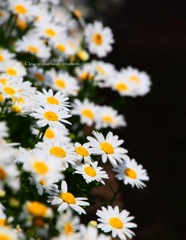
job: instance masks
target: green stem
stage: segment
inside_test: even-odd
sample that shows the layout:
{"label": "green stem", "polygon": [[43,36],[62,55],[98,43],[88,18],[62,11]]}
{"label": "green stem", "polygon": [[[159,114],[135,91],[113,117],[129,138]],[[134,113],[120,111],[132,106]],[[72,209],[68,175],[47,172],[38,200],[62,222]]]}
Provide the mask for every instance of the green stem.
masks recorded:
{"label": "green stem", "polygon": [[124,185],[121,185],[116,192],[114,192],[112,187],[110,186],[112,191],[114,194],[109,204],[112,205],[115,199],[118,194],[124,187]]}

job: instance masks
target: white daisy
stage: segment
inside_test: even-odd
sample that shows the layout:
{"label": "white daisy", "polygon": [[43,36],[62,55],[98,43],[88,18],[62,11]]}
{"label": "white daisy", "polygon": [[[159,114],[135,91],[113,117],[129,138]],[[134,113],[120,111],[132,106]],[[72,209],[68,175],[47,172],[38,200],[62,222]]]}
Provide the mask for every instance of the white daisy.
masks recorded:
{"label": "white daisy", "polygon": [[26,70],[24,66],[19,62],[15,60],[10,60],[3,62],[0,66],[0,71],[1,71],[12,77],[22,77],[26,75]]}
{"label": "white daisy", "polygon": [[97,181],[103,183],[101,184],[105,184],[103,180],[103,179],[107,179],[109,178],[106,172],[106,171],[103,170],[103,168],[98,166],[98,162],[93,162],[89,164],[89,163],[82,164],[75,166],[76,171],[73,173],[81,174],[88,184],[89,183],[93,181]]}
{"label": "white daisy", "polygon": [[148,181],[149,179],[149,178],[145,169],[143,169],[142,165],[138,165],[136,161],[133,159],[130,160],[129,156],[125,157],[123,162],[118,164],[116,168],[113,169],[113,171],[117,173],[115,177],[119,180],[123,180],[124,184],[129,184],[133,187],[135,186],[138,188],[142,188],[146,186],[143,182],[144,181]]}
{"label": "white daisy", "polygon": [[81,236],[81,240],[88,240],[86,239],[91,240],[111,240],[111,237],[109,236],[104,235],[106,234],[99,234],[98,231],[97,227],[95,227],[90,225],[86,227],[83,225],[80,226],[80,231],[82,238]]}
{"label": "white daisy", "polygon": [[66,72],[62,71],[56,72],[55,69],[52,69],[46,73],[50,76],[51,80],[51,82],[49,82],[49,86],[55,90],[59,90],[63,93],[67,95],[69,95],[76,96],[79,90],[79,87],[78,82],[75,78],[71,76]]}
{"label": "white daisy", "polygon": [[87,206],[91,205],[87,202],[86,203],[87,198],[81,197],[77,197],[77,198],[70,192],[68,192],[68,189],[66,181],[63,180],[61,183],[61,190],[58,190],[58,187],[55,185],[54,184],[50,190],[51,194],[53,191],[53,196],[49,196],[48,201],[49,202],[53,205],[58,205],[58,211],[61,212],[65,211],[68,207],[72,208],[72,209],[80,214],[86,214],[85,210],[80,206]]}
{"label": "white daisy", "polygon": [[95,128],[97,129],[109,127],[114,128],[123,127],[121,126],[126,126],[126,123],[123,115],[118,115],[118,112],[114,109],[112,107],[106,106],[100,106],[99,109],[99,115],[96,116],[96,124]]}
{"label": "white daisy", "polygon": [[25,36],[20,40],[17,41],[15,45],[15,50],[18,52],[25,52],[30,53],[38,57],[38,58],[47,59],[50,57],[50,48],[45,45],[42,40],[36,37],[32,38],[34,37],[30,35],[29,36]]}
{"label": "white daisy", "polygon": [[95,74],[95,69],[93,65],[91,64],[93,63],[86,63],[84,64],[80,67],[76,67],[75,72],[79,80],[92,80]]}
{"label": "white daisy", "polygon": [[60,129],[60,130],[57,128],[47,128],[47,130],[46,130],[44,135],[44,139],[52,140],[58,137],[60,137],[61,141],[65,143],[70,143],[71,141],[69,130],[65,128],[64,129]]}
{"label": "white daisy", "polygon": [[88,46],[89,52],[95,54],[99,57],[105,57],[109,51],[110,52],[112,49],[111,44],[114,42],[113,37],[113,35],[111,29],[107,27],[103,27],[102,23],[97,21],[96,21],[92,24],[88,24],[85,29],[85,40]]}
{"label": "white daisy", "polygon": [[27,212],[31,215],[37,217],[46,218],[51,216],[52,214],[52,213],[51,209],[44,204],[40,202],[36,201],[28,201],[27,203],[26,201],[25,207]]}
{"label": "white daisy", "polygon": [[102,210],[98,210],[96,214],[99,217],[98,220],[100,223],[98,224],[98,228],[102,229],[104,232],[109,233],[107,232],[112,232],[112,236],[114,239],[117,235],[121,240],[127,240],[127,237],[131,238],[135,235],[133,231],[130,230],[130,228],[134,228],[138,226],[135,223],[129,222],[135,218],[131,216],[128,215],[130,214],[128,211],[124,210],[120,212],[118,206],[116,206],[113,208],[110,206],[108,206],[108,209],[104,207],[102,207]]}
{"label": "white daisy", "polygon": [[10,12],[4,9],[0,9],[0,25],[4,25],[2,24],[6,23],[10,16]]}
{"label": "white daisy", "polygon": [[3,239],[8,240],[16,240],[20,239],[18,237],[18,232],[11,228],[4,226],[6,227],[0,227],[0,239],[5,240]]}
{"label": "white daisy", "polygon": [[71,110],[72,115],[78,115],[80,116],[80,120],[82,124],[87,124],[89,126],[93,124],[95,120],[97,114],[99,113],[98,108],[95,104],[91,102],[87,99],[87,98],[83,100],[83,102],[82,103],[79,99],[75,99],[73,104],[72,105],[72,112]]}
{"label": "white daisy", "polygon": [[0,49],[0,63],[2,63],[2,62],[10,60],[15,57],[15,54],[9,52],[9,50],[1,48]]}
{"label": "white daisy", "polygon": [[51,128],[56,127],[60,129],[66,128],[65,127],[63,123],[70,124],[72,124],[68,121],[64,119],[68,118],[72,116],[69,114],[69,111],[63,110],[60,109],[59,106],[55,105],[44,105],[43,107],[37,106],[33,109],[33,113],[31,113],[31,116],[37,119],[38,119],[37,124],[41,127],[47,126],[47,123]]}
{"label": "white daisy", "polygon": [[76,154],[79,161],[82,161],[84,158],[85,162],[91,162],[91,156],[90,156],[92,152],[91,151],[91,147],[90,149],[89,144],[85,143],[82,146],[80,143],[76,142],[74,146],[75,146],[74,150]]}
{"label": "white daisy", "polygon": [[122,162],[122,160],[125,155],[128,151],[125,149],[121,147],[118,147],[124,142],[123,140],[119,140],[117,135],[113,135],[112,131],[108,133],[106,137],[106,138],[102,135],[104,134],[94,131],[93,130],[93,134],[95,138],[91,137],[88,136],[87,138],[89,141],[90,146],[92,147],[93,154],[97,155],[101,155],[103,163],[105,163],[108,158],[113,167],[116,167],[117,165],[117,161],[120,162]]}
{"label": "white daisy", "polygon": [[36,80],[35,85],[42,85],[46,83],[46,82],[50,82],[50,77],[45,73],[43,68],[35,66],[34,67],[28,68],[29,76],[31,78],[35,80]]}

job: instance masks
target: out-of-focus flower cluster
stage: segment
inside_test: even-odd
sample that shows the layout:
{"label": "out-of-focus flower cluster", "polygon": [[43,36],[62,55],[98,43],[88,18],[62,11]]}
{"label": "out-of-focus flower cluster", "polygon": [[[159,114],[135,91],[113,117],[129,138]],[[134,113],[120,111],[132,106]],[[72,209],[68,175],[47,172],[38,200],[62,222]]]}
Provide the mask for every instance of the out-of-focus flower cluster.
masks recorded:
{"label": "out-of-focus flower cluster", "polygon": [[114,129],[126,126],[126,122],[124,117],[115,106],[109,104],[110,100],[107,95],[98,96],[98,91],[115,91],[119,102],[123,102],[123,98],[143,96],[149,92],[151,83],[148,74],[130,66],[117,71],[114,65],[97,59],[107,56],[111,51],[114,38],[112,31],[109,27],[104,26],[102,22],[96,21],[88,24],[83,17],[83,12],[78,9],[76,4],[55,0],[9,0],[0,2],[0,147],[0,239],[6,239],[10,240],[21,239],[83,240],[87,239],[96,240],[109,240],[117,236],[121,239],[131,238],[135,233],[130,228],[136,228],[136,224],[132,222],[133,218],[127,210],[123,210],[114,205],[114,201],[120,190],[113,189],[113,198],[109,201],[104,201],[102,206],[92,218],[91,222],[87,225],[82,224],[79,215],[89,213],[89,206],[93,204],[91,190],[105,184],[105,181],[109,181],[109,175],[105,167],[107,161],[112,166],[111,170],[117,179],[121,181],[121,186],[129,184],[133,187],[141,188],[145,187],[145,181],[149,180],[146,170],[133,159],[130,159],[124,145],[124,140],[113,133]]}

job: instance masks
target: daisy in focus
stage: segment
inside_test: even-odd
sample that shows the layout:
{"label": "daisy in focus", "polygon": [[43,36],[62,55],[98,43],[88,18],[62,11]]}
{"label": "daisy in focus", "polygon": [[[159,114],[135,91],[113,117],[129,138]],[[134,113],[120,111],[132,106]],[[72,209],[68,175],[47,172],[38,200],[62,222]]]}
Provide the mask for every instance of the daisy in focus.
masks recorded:
{"label": "daisy in focus", "polygon": [[131,238],[135,235],[133,231],[130,230],[130,228],[134,228],[138,226],[130,221],[134,219],[134,217],[128,215],[130,214],[128,211],[124,210],[120,212],[118,206],[116,206],[113,208],[110,206],[108,206],[108,209],[104,207],[102,207],[100,211],[99,209],[96,214],[99,217],[98,220],[100,223],[98,224],[98,228],[102,229],[105,233],[112,232],[112,236],[114,239],[117,235],[121,240],[127,240],[127,237]]}
{"label": "daisy in focus", "polygon": [[133,187],[135,186],[138,188],[142,188],[146,186],[143,181],[148,181],[149,179],[149,178],[145,169],[143,169],[142,165],[138,165],[136,161],[133,159],[129,160],[131,159],[127,156],[122,163],[119,163],[116,168],[113,169],[114,172],[116,172],[116,177],[118,180],[122,180],[126,185],[129,184]]}
{"label": "daisy in focus", "polygon": [[11,77],[22,77],[26,75],[26,70],[22,63],[19,62],[15,60],[8,60],[4,62],[0,65],[0,71],[4,72],[5,73]]}
{"label": "daisy in focus", "polygon": [[100,22],[96,21],[92,24],[88,24],[85,29],[85,42],[87,43],[90,53],[95,54],[99,57],[105,57],[109,51],[110,52],[112,50],[112,46],[110,45],[114,42],[113,35],[111,29],[107,27],[103,27],[103,24]]}
{"label": "daisy in focus", "polygon": [[48,197],[48,202],[49,202],[53,205],[58,205],[58,212],[60,212],[60,213],[64,211],[70,207],[71,208],[79,214],[86,214],[85,210],[80,206],[87,206],[91,205],[87,202],[87,198],[81,197],[77,197],[77,198],[70,192],[68,192],[68,189],[66,181],[63,180],[61,183],[61,190],[58,190],[58,186],[54,185],[50,188],[49,194],[52,195]]}
{"label": "daisy in focus", "polygon": [[115,167],[117,166],[117,162],[122,162],[122,160],[125,155],[128,151],[125,149],[121,147],[118,147],[124,142],[123,140],[119,140],[117,135],[113,135],[112,131],[108,133],[106,137],[104,137],[102,133],[94,131],[93,132],[94,137],[92,137],[88,136],[87,138],[89,141],[90,146],[92,149],[94,155],[101,155],[101,156],[103,163],[107,162],[107,160],[108,158],[113,167]]}
{"label": "daisy in focus", "polygon": [[84,158],[85,162],[91,162],[91,156],[90,156],[92,152],[91,153],[91,148],[90,148],[88,143],[84,143],[82,146],[80,143],[76,142],[74,146],[75,146],[74,151],[76,154],[79,161],[82,161]]}
{"label": "daisy in focus", "polygon": [[89,183],[93,181],[102,182],[100,183],[105,184],[103,180],[103,179],[107,179],[109,178],[106,172],[106,171],[103,170],[103,168],[98,166],[98,162],[93,162],[89,164],[88,163],[82,164],[75,166],[76,171],[73,173],[81,174],[88,184]]}

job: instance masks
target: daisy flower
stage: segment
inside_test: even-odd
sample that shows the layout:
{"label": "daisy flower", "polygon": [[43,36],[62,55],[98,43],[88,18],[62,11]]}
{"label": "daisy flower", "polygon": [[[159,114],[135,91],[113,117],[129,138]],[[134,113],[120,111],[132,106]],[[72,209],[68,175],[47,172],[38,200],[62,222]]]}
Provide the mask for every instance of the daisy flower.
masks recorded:
{"label": "daisy flower", "polygon": [[50,82],[50,78],[44,71],[44,69],[40,67],[40,68],[36,66],[33,67],[29,68],[28,69],[29,77],[37,81],[35,84],[38,85],[42,85],[43,83]]}
{"label": "daisy flower", "polygon": [[31,35],[27,35],[29,36],[24,36],[22,39],[17,41],[15,45],[15,48],[17,52],[26,52],[34,55],[38,57],[38,58],[47,59],[50,57],[50,48],[45,45],[42,40],[37,37],[32,38],[34,37]]}
{"label": "daisy flower", "polygon": [[25,207],[28,213],[33,216],[38,217],[46,218],[51,216],[52,214],[52,213],[51,209],[46,206],[46,205],[40,202],[36,201],[29,201],[25,204],[26,206]]}
{"label": "daisy flower", "polygon": [[118,112],[114,109],[112,107],[106,106],[100,106],[99,109],[99,115],[97,115],[96,120],[96,124],[95,128],[97,129],[110,127],[113,128],[117,128],[122,126],[126,126],[126,123],[124,118],[123,115],[118,115]]}
{"label": "daisy flower", "polygon": [[83,100],[83,102],[82,103],[79,99],[75,99],[73,104],[72,105],[72,112],[71,110],[72,115],[78,115],[80,116],[80,120],[82,124],[88,124],[86,125],[90,126],[94,123],[96,116],[99,112],[98,111],[98,106],[91,102],[87,99],[87,98]]}
{"label": "daisy flower", "polygon": [[[15,54],[11,53],[6,49],[0,48],[0,63],[10,60],[15,57]],[[1,13],[0,15],[1,17]]]}
{"label": "daisy flower", "polygon": [[19,239],[18,234],[18,232],[16,230],[9,227],[0,227],[0,239],[7,240],[5,239],[10,240],[17,240]]}
{"label": "daisy flower", "polygon": [[12,77],[22,77],[26,75],[26,70],[24,66],[19,62],[15,60],[10,60],[3,62],[0,66],[0,71],[1,71]]}
{"label": "daisy flower", "polygon": [[90,225],[86,227],[83,225],[80,226],[80,231],[82,238],[81,236],[81,240],[88,240],[86,239],[91,240],[111,240],[111,237],[109,236],[104,235],[106,234],[100,234],[98,233],[98,229],[95,227]]}
{"label": "daisy flower", "polygon": [[36,145],[36,149],[37,148],[54,158],[56,158],[61,162],[61,166],[64,171],[68,166],[69,163],[73,165],[75,164],[74,162],[76,157],[73,146],[71,144],[67,144],[61,141],[62,139],[59,137],[58,137],[53,140],[45,140],[44,142],[40,142]]}
{"label": "daisy flower", "polygon": [[95,74],[95,70],[92,64],[93,63],[84,63],[86,64],[82,64],[84,65],[80,67],[76,67],[75,72],[79,80],[92,80]]}
{"label": "daisy flower", "polygon": [[133,91],[133,97],[138,96],[142,96],[148,93],[150,90],[151,83],[149,75],[148,76],[145,72],[141,72],[137,69],[130,67],[125,68],[127,69],[122,69],[121,72],[123,74],[123,78],[128,80],[132,85]]}
{"label": "daisy flower", "polygon": [[44,105],[43,107],[39,106],[37,106],[33,109],[33,113],[31,113],[31,116],[37,119],[39,119],[37,122],[38,126],[43,127],[49,125],[50,128],[56,127],[60,129],[66,128],[65,127],[63,123],[70,124],[72,124],[68,121],[64,119],[68,118],[72,116],[69,114],[69,111],[63,110],[60,109],[59,106],[55,105]]}
{"label": "daisy flower", "polygon": [[90,149],[89,144],[85,143],[82,146],[80,143],[76,142],[75,145],[75,146],[74,150],[77,156],[78,160],[82,161],[83,159],[87,162],[91,162],[91,147]]}
{"label": "daisy flower", "polygon": [[70,143],[71,141],[69,130],[65,128],[64,129],[60,129],[60,130],[57,128],[47,128],[47,130],[46,130],[44,135],[44,139],[53,140],[58,137],[60,137],[61,141],[65,143]]}
{"label": "daisy flower", "polygon": [[71,111],[67,108],[69,107],[68,97],[67,97],[62,93],[59,91],[54,94],[52,90],[50,88],[48,91],[44,89],[43,88],[42,92],[37,91],[35,98],[35,101],[39,103],[38,104],[42,106],[43,105],[55,105],[59,106],[62,110]]}
{"label": "daisy flower", "polygon": [[143,182],[144,181],[148,181],[149,179],[149,178],[145,169],[143,169],[142,165],[138,165],[136,161],[133,159],[129,160],[131,159],[127,156],[122,163],[119,163],[116,168],[113,169],[113,171],[117,173],[116,176],[116,177],[118,180],[122,180],[126,185],[129,184],[133,187],[135,186],[138,188],[142,188],[146,186]]}
{"label": "daisy flower", "polygon": [[6,23],[10,16],[10,12],[8,12],[8,11],[4,9],[0,9],[0,25],[4,25],[2,24]]}
{"label": "daisy flower", "polygon": [[124,210],[120,212],[118,206],[116,206],[113,208],[110,206],[108,206],[108,209],[104,207],[102,207],[100,211],[99,209],[96,214],[99,217],[98,220],[100,223],[98,224],[98,228],[102,229],[104,232],[109,233],[107,232],[112,232],[112,236],[114,239],[117,235],[121,240],[127,240],[127,237],[131,238],[135,235],[133,231],[130,230],[130,228],[134,228],[138,226],[130,221],[134,219],[134,217],[128,215],[130,214],[128,211]]}
{"label": "daisy flower", "polygon": [[55,90],[60,91],[65,94],[68,95],[76,96],[79,90],[79,87],[78,82],[75,78],[71,76],[67,73],[63,71],[56,72],[55,69],[52,69],[46,73],[50,76],[51,80],[52,81],[48,83],[49,86]]}
{"label": "daisy flower", "polygon": [[85,42],[87,43],[90,53],[95,54],[99,57],[105,57],[109,51],[110,52],[112,49],[111,44],[114,42],[113,37],[113,35],[111,29],[107,27],[103,27],[102,23],[97,21],[96,21],[92,24],[88,24],[85,29]]}
{"label": "daisy flower", "polygon": [[[52,186],[50,190],[51,195],[53,195],[48,197],[48,202],[49,202],[53,205],[58,205],[58,212],[60,212],[60,213],[64,211],[69,207],[71,208],[79,214],[86,214],[85,210],[80,206],[87,206],[91,205],[87,202],[86,203],[87,198],[81,197],[77,197],[77,198],[70,192],[68,192],[68,189],[66,181],[63,180],[61,183],[61,190],[58,190],[58,187],[55,185]],[[52,193],[53,191],[53,194]]]}
{"label": "daisy flower", "polygon": [[103,163],[105,163],[108,158],[113,167],[116,167],[117,165],[117,161],[120,162],[122,162],[122,160],[125,155],[128,151],[125,149],[121,147],[118,147],[124,142],[123,140],[119,140],[117,135],[113,135],[112,131],[111,133],[110,131],[105,138],[103,135],[104,134],[94,131],[93,130],[93,134],[95,138],[88,136],[87,138],[89,141],[90,147],[92,148],[93,154],[97,155],[101,155]]}
{"label": "daisy flower", "polygon": [[103,179],[107,179],[109,178],[106,172],[106,171],[103,170],[103,168],[98,166],[98,162],[92,162],[91,164],[87,163],[75,166],[76,171],[73,173],[81,174],[88,184],[89,183],[93,181],[97,181],[103,183],[101,184],[105,184],[103,180]]}

